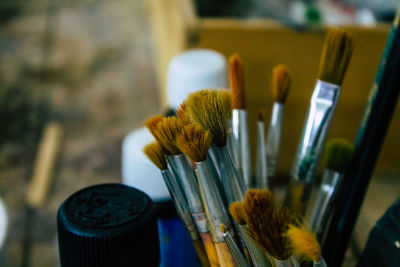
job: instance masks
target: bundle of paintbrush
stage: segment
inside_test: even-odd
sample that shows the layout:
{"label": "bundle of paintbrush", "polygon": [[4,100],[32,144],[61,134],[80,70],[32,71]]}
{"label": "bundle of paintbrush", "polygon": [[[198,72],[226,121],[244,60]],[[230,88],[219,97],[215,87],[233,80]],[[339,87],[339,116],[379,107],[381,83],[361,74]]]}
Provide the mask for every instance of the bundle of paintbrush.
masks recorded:
{"label": "bundle of paintbrush", "polygon": [[[342,82],[353,51],[353,43],[350,35],[342,30],[335,29],[328,32],[321,60],[319,77],[314,91],[301,138],[283,208],[277,207],[268,188],[270,178],[276,176],[277,171],[284,106],[291,83],[291,73],[285,65],[279,65],[272,71],[272,91],[274,103],[269,128],[268,135],[265,134],[264,115],[260,111],[257,129],[257,156],[256,173],[251,169],[248,124],[245,97],[243,64],[236,54],[230,58],[230,76],[231,92],[225,90],[205,89],[191,94],[177,111],[177,117],[167,117],[155,116],[147,121],[146,125],[156,141],[145,148],[145,153],[161,171],[176,207],[192,239],[203,265],[220,266],[270,266],[270,262],[278,266],[298,266],[298,258],[312,260],[315,266],[324,266],[318,242],[303,226],[301,217],[304,213],[320,157],[338,99]],[[336,142],[328,148],[328,167],[318,194],[318,200],[314,208],[311,225],[320,241],[327,223],[329,212],[332,208],[334,197],[347,164],[351,157],[351,148],[345,141]]]}

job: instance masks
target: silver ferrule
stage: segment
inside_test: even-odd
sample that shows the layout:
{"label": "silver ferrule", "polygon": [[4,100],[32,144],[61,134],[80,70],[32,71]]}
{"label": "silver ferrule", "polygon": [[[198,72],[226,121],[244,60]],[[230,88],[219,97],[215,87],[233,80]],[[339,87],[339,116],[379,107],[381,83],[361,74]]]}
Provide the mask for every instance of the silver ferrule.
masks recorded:
{"label": "silver ferrule", "polygon": [[271,265],[265,253],[262,252],[260,248],[256,245],[254,241],[251,237],[247,235],[246,230],[245,230],[247,226],[243,225],[239,225],[239,231],[242,236],[249,253],[252,263],[254,267],[262,267],[271,266]]}
{"label": "silver ferrule", "polygon": [[285,260],[281,260],[275,259],[275,263],[277,267],[300,267],[300,265],[298,261],[294,256],[290,256],[289,258]]}
{"label": "silver ferrule", "polygon": [[264,188],[268,188],[268,177],[267,162],[267,158],[265,142],[265,135],[264,122],[260,121],[258,121],[257,126],[257,155],[256,176],[256,187],[261,189]]}
{"label": "silver ferrule", "polygon": [[320,261],[316,262],[313,262],[313,267],[328,267],[328,266],[324,259],[321,257]]}
{"label": "silver ferrule", "polygon": [[201,197],[193,167],[191,166],[186,157],[182,154],[178,155],[173,155],[173,159],[175,163],[178,174],[178,178],[184,192],[190,208],[193,213],[204,212],[204,208],[202,202]]}
{"label": "silver ferrule", "polygon": [[246,188],[243,182],[241,175],[238,170],[235,166],[226,146],[222,147],[214,147],[213,149],[215,154],[217,155],[221,177],[222,186],[225,194],[228,205],[236,201],[243,201],[246,189]]}
{"label": "silver ferrule", "polygon": [[216,154],[215,156],[214,150],[215,144],[211,144],[211,146],[208,152],[208,156],[209,156],[212,163],[212,167],[217,175],[220,180],[221,178],[221,176],[219,168],[218,159]]}
{"label": "silver ferrule", "polygon": [[239,146],[233,134],[233,130],[232,127],[233,123],[233,119],[232,119],[230,120],[229,121],[229,127],[228,134],[227,145],[229,149],[229,153],[230,152],[233,159],[236,167],[239,168],[240,166],[239,147]]}
{"label": "silver ferrule", "polygon": [[342,177],[342,173],[340,172],[329,170],[325,170],[323,178],[317,194],[317,197],[313,209],[310,221],[310,226],[314,233],[319,237],[324,229],[323,225],[326,222],[327,218],[331,212],[332,204],[335,194],[340,183]]}
{"label": "silver ferrule", "polygon": [[276,174],[277,168],[280,149],[280,142],[281,136],[282,122],[284,106],[283,103],[275,102],[273,106],[272,115],[270,123],[268,132],[266,148],[267,152],[268,168],[268,174],[273,178]]}
{"label": "silver ferrule", "polygon": [[308,183],[312,183],[317,169],[320,157],[333,116],[340,92],[340,86],[319,80],[318,80],[312,96],[311,101],[302,135],[297,152],[292,174],[293,178]]}
{"label": "silver ferrule", "polygon": [[226,209],[222,198],[219,192],[212,169],[211,169],[208,157],[205,161],[201,162],[196,162],[197,171],[199,179],[199,182],[203,190],[204,197],[208,210],[210,217],[211,222],[215,231],[215,241],[220,242],[224,242],[223,234],[219,228],[222,223],[228,230],[232,232],[230,219]]}
{"label": "silver ferrule", "polygon": [[239,169],[241,172],[246,188],[249,188],[253,186],[251,165],[250,154],[250,149],[248,127],[247,112],[246,110],[234,109],[232,112],[232,125],[233,135],[235,140],[238,145],[239,151],[239,157],[240,165],[238,165]]}
{"label": "silver ferrule", "polygon": [[250,264],[248,263],[243,255],[235,242],[229,232],[225,232],[227,233],[223,233],[223,237],[231,254],[236,266],[239,267],[250,267]]}
{"label": "silver ferrule", "polygon": [[162,176],[165,182],[170,194],[177,212],[177,213],[183,222],[192,240],[198,240],[200,237],[198,232],[193,218],[187,203],[184,195],[176,181],[174,181],[174,178],[171,173],[170,170],[166,169],[161,171]]}

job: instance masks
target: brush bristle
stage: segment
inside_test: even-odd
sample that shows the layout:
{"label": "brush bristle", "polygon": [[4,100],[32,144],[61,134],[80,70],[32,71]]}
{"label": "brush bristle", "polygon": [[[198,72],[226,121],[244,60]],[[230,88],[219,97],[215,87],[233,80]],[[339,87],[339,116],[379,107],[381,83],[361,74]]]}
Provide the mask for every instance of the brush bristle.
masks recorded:
{"label": "brush bristle", "polygon": [[155,165],[161,170],[166,170],[167,168],[167,162],[164,154],[163,149],[158,143],[154,142],[153,142],[146,145],[143,150],[144,153],[153,163]]}
{"label": "brush bristle", "polygon": [[155,128],[153,135],[158,143],[165,149],[167,150],[169,154],[176,155],[182,154],[181,152],[175,143],[177,135],[180,133],[184,125],[182,121],[178,118],[174,117],[167,117],[158,122]]}
{"label": "brush bristle", "polygon": [[273,197],[270,191],[266,190],[261,190],[248,190],[243,204],[243,208],[246,215],[246,222],[249,228],[249,234],[267,253],[279,260],[286,260],[291,254],[288,245],[288,240],[285,234],[290,224],[294,224],[297,222],[295,216],[286,209],[279,209],[274,206]]}
{"label": "brush bristle", "polygon": [[229,71],[230,85],[232,92],[232,108],[235,109],[245,109],[245,104],[244,81],[244,76],[243,65],[241,60],[238,55],[239,54],[233,54],[229,59]]}
{"label": "brush bristle", "polygon": [[265,120],[265,114],[264,110],[260,109],[258,113],[258,121],[264,122]]}
{"label": "brush bristle", "polygon": [[205,129],[210,131],[213,137],[213,141],[216,145],[221,147],[226,145],[228,135],[229,119],[231,112],[231,103],[229,91],[223,90],[211,90],[203,90],[190,94],[186,102],[186,108],[192,120],[199,124]]}
{"label": "brush bristle", "polygon": [[308,231],[304,226],[300,227],[294,225],[290,225],[286,235],[290,241],[290,246],[294,254],[301,259],[310,261],[319,262],[321,258],[321,250],[320,245],[315,236],[312,232]]}
{"label": "brush bristle", "polygon": [[146,127],[153,136],[154,136],[154,133],[156,125],[163,119],[163,116],[159,115],[157,115],[153,117],[147,120],[146,119],[145,125]]}
{"label": "brush bristle", "polygon": [[325,154],[327,169],[344,173],[347,169],[352,160],[353,154],[353,146],[348,140],[340,138],[336,138],[328,141],[326,148]]}
{"label": "brush bristle", "polygon": [[325,40],[321,58],[318,79],[327,82],[341,86],[346,72],[353,52],[354,46],[353,39],[352,35],[344,30],[340,29],[332,29],[328,31],[327,36]]}
{"label": "brush bristle", "polygon": [[225,225],[224,224],[220,224],[219,226],[220,230],[222,233],[226,233],[227,230]]}
{"label": "brush bristle", "polygon": [[245,218],[245,214],[243,208],[242,203],[238,202],[234,202],[230,204],[229,209],[229,213],[230,213],[232,217],[238,225],[242,225],[246,224]]}
{"label": "brush bristle", "polygon": [[177,117],[182,120],[185,125],[192,123],[190,118],[187,113],[186,106],[185,102],[182,102],[179,107],[177,111]]}
{"label": "brush bristle", "polygon": [[272,94],[273,98],[275,102],[284,103],[286,100],[289,90],[291,86],[292,78],[291,74],[288,68],[284,65],[278,65],[273,69]]}
{"label": "brush bristle", "polygon": [[193,162],[202,162],[206,159],[208,150],[210,146],[212,141],[212,137],[210,131],[204,129],[198,124],[190,124],[183,127],[180,134],[176,137],[176,144],[181,151],[190,158]]}

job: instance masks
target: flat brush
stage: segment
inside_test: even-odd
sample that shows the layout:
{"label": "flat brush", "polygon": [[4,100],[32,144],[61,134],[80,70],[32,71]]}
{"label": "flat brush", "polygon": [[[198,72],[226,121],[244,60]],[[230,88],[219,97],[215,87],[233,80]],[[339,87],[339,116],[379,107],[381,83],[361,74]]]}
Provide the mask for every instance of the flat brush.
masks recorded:
{"label": "flat brush", "polygon": [[223,234],[223,236],[230,252],[235,262],[237,267],[250,267],[249,263],[248,263],[238,247],[235,242],[233,238],[229,232],[227,232],[225,225],[221,224],[220,227],[220,229]]}
{"label": "flat brush", "polygon": [[247,235],[247,226],[245,220],[245,214],[243,210],[242,203],[238,202],[233,202],[229,207],[229,212],[236,223],[239,227],[239,232],[242,236],[245,244],[244,254],[248,253],[252,263],[254,267],[258,267],[269,266],[268,264],[270,264],[267,257],[265,253],[259,248],[251,237]]}
{"label": "flat brush", "polygon": [[236,167],[228,150],[227,145],[229,119],[231,111],[231,103],[229,94],[227,91],[217,90],[202,90],[190,95],[185,103],[190,117],[204,128],[211,132],[213,145],[210,150],[214,155],[217,160],[219,167],[221,177],[222,185],[226,199],[229,204],[235,201],[240,201],[244,198],[245,190],[245,186],[241,175]]}
{"label": "flat brush", "polygon": [[268,188],[268,178],[269,170],[267,167],[267,157],[265,141],[265,132],[264,115],[262,111],[259,111],[259,113],[257,125],[257,154],[256,177],[256,187],[260,189],[264,188],[264,189]]}
{"label": "flat brush", "polygon": [[245,199],[243,203],[244,217],[249,230],[248,234],[273,258],[277,267],[286,266],[299,266],[297,261],[291,256],[292,254],[288,246],[289,245],[289,241],[285,234],[291,224],[297,224],[298,219],[290,212],[286,208],[280,209],[275,207],[272,194],[269,190],[252,189],[247,191]]}
{"label": "flat brush", "polygon": [[237,147],[239,161],[236,166],[238,167],[243,177],[246,188],[249,188],[253,186],[251,165],[250,156],[250,151],[248,127],[248,123],[245,99],[244,82],[244,74],[242,61],[236,53],[229,58],[229,72],[232,102],[232,128],[234,143]]}
{"label": "flat brush", "polygon": [[284,106],[291,84],[292,79],[291,74],[288,69],[285,65],[278,65],[273,69],[272,82],[272,94],[274,101],[272,113],[268,133],[266,149],[267,151],[268,173],[271,178],[276,176],[280,149],[280,144],[282,124],[283,116]]}
{"label": "flat brush", "polygon": [[290,246],[292,250],[294,255],[301,259],[308,261],[313,261],[313,267],[327,267],[327,265],[321,254],[321,250],[320,245],[317,240],[314,234],[306,229],[304,226],[298,227],[300,226],[290,225],[286,235],[290,241]]}
{"label": "flat brush", "polygon": [[204,197],[206,208],[208,212],[211,224],[213,237],[219,260],[221,266],[235,266],[232,256],[229,251],[222,232],[219,227],[221,224],[225,225],[227,231],[233,235],[231,224],[223,199],[216,183],[215,173],[212,169],[210,160],[207,154],[212,141],[212,136],[209,130],[204,130],[200,125],[194,124],[184,126],[181,133],[177,138],[176,143],[180,150],[195,162],[199,181]]}
{"label": "flat brush", "polygon": [[350,34],[343,30],[337,29],[328,30],[323,49],[318,78],[312,97],[305,124],[296,155],[295,161],[292,169],[291,178],[284,202],[285,206],[294,211],[302,215],[305,213],[315,175],[323,149],[340,93],[341,87],[353,50],[353,40]]}
{"label": "flat brush", "polygon": [[316,235],[319,241],[323,243],[323,235],[327,220],[332,211],[332,206],[337,192],[341,183],[342,178],[346,171],[352,159],[353,147],[351,143],[345,139],[340,139],[338,138],[328,141],[325,152],[326,166],[321,184],[318,191],[316,200],[313,209],[310,221],[311,228]]}
{"label": "flat brush", "polygon": [[156,141],[145,146],[143,150],[144,154],[150,159],[157,168],[159,168],[165,183],[168,189],[178,214],[185,226],[193,243],[195,249],[198,255],[203,266],[210,266],[205,250],[196,227],[195,223],[183,192],[178,182],[171,173],[167,166],[167,162],[162,148]]}
{"label": "flat brush", "polygon": [[167,157],[173,162],[176,167],[177,174],[177,178],[183,190],[191,212],[201,236],[207,251],[211,249],[207,247],[213,245],[208,243],[210,243],[211,238],[204,207],[202,201],[201,196],[196,177],[196,175],[193,168],[185,156],[181,151],[176,144],[176,138],[181,132],[184,126],[184,123],[181,119],[173,117],[166,118],[163,118],[155,127],[154,135],[158,141],[169,153]]}

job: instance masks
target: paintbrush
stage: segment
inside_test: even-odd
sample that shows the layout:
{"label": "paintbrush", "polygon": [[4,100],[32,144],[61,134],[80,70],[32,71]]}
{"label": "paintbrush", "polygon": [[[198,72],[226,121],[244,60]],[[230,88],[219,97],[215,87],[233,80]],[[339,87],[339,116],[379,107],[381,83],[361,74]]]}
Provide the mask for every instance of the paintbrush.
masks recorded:
{"label": "paintbrush", "polygon": [[346,251],[366,193],[377,161],[398,101],[400,90],[400,31],[399,27],[400,15],[400,5],[398,9],[384,49],[370,94],[357,134],[356,141],[354,147],[354,155],[346,176],[350,179],[344,178],[342,188],[339,193],[335,202],[335,206],[327,235],[329,242],[323,243],[323,254],[328,264],[332,266],[339,266],[343,260]]}
{"label": "paintbrush", "polygon": [[290,241],[290,247],[294,254],[299,258],[304,260],[313,262],[313,267],[327,267],[327,265],[321,254],[321,250],[320,245],[317,240],[315,234],[309,231],[303,226],[300,227],[295,225],[290,225],[288,230],[286,234],[287,237]]}
{"label": "paintbrush", "polygon": [[248,254],[247,259],[249,256],[254,267],[261,267],[265,266],[269,263],[268,259],[266,255],[259,247],[250,236],[247,235],[246,230],[247,232],[247,227],[245,219],[245,212],[244,214],[242,203],[238,202],[233,202],[229,207],[229,212],[239,228],[239,232],[242,236],[246,246],[244,250],[244,255]]}
{"label": "paintbrush", "polygon": [[341,87],[353,50],[353,40],[350,34],[343,30],[339,29],[331,29],[328,32],[323,49],[318,78],[312,97],[296,156],[291,175],[291,179],[289,185],[285,198],[284,203],[290,209],[300,214],[304,214],[306,209],[315,175],[318,165],[320,157],[339,97]]}
{"label": "paintbrush", "polygon": [[198,232],[195,223],[183,192],[178,182],[172,174],[168,168],[166,159],[164,154],[163,149],[158,143],[154,142],[145,146],[143,150],[144,153],[150,160],[160,171],[175,206],[177,212],[179,216],[183,222],[186,228],[193,243],[195,249],[198,255],[201,262],[202,266],[210,266],[203,244],[201,240]]}
{"label": "paintbrush", "polygon": [[207,247],[212,245],[209,241],[211,240],[210,233],[202,200],[195,173],[193,168],[185,156],[177,146],[175,140],[178,135],[183,130],[184,123],[181,119],[173,117],[167,117],[169,118],[164,118],[155,126],[154,135],[159,142],[169,153],[168,157],[173,161],[177,172],[177,178],[182,187],[194,219],[207,251],[211,251],[213,249]]}
{"label": "paintbrush", "polygon": [[215,180],[218,179],[212,169],[210,159],[208,156],[208,151],[212,141],[212,136],[209,130],[205,130],[198,124],[185,125],[182,130],[181,134],[177,136],[176,143],[180,150],[190,158],[196,165],[199,183],[201,186],[204,197],[206,208],[208,210],[209,218],[211,223],[210,227],[213,227],[212,236],[221,266],[235,266],[232,256],[229,251],[222,232],[219,227],[221,224],[225,225],[228,232],[233,233],[229,216],[226,210],[224,202]]}
{"label": "paintbrush", "polygon": [[268,132],[266,148],[267,152],[268,174],[271,177],[275,177],[277,172],[278,161],[280,149],[280,145],[281,133],[283,117],[284,106],[291,84],[292,79],[291,74],[288,69],[285,65],[278,65],[273,69],[272,82],[272,90],[271,88],[272,96],[274,101],[270,123]]}
{"label": "paintbrush", "polygon": [[[249,188],[253,186],[251,165],[250,156],[250,150],[248,128],[248,123],[245,99],[244,82],[244,74],[242,61],[236,53],[229,58],[229,72],[232,102],[232,131],[234,140],[233,145],[236,146],[238,153],[237,157],[238,159],[237,165],[243,177],[246,188]],[[235,147],[234,149],[231,151],[235,151]]]}
{"label": "paintbrush", "polygon": [[233,238],[229,232],[227,232],[225,225],[221,224],[220,229],[223,234],[224,239],[232,256],[234,261],[235,261],[237,267],[250,267],[249,263],[247,261],[242,253],[236,244]]}
{"label": "paintbrush", "polygon": [[336,138],[328,141],[325,152],[326,166],[321,184],[318,191],[316,200],[313,209],[310,221],[311,228],[316,235],[318,240],[322,243],[323,239],[322,239],[328,217],[332,212],[332,206],[337,192],[340,186],[343,177],[352,159],[353,147],[351,143],[345,139]]}
{"label": "paintbrush", "polygon": [[244,198],[245,188],[241,175],[236,167],[228,150],[227,145],[229,119],[231,112],[231,104],[229,92],[220,90],[202,90],[189,95],[189,96],[186,102],[187,111],[191,118],[203,127],[211,132],[213,145],[210,150],[216,157],[220,172],[222,185],[226,199],[229,204],[235,201],[240,201]]}
{"label": "paintbrush", "polygon": [[273,199],[272,193],[268,190],[253,189],[247,191],[245,199],[243,203],[243,209],[245,214],[244,218],[248,227],[248,233],[259,246],[274,259],[276,266],[299,266],[298,262],[292,257],[292,254],[288,246],[289,241],[285,234],[291,224],[298,224],[298,219],[290,211],[285,208],[276,208]]}
{"label": "paintbrush", "polygon": [[258,115],[257,130],[257,156],[256,175],[256,179],[255,183],[257,188],[261,189],[264,188],[268,188],[268,178],[269,170],[267,167],[267,155],[265,141],[265,130],[264,117],[264,113],[260,110]]}

